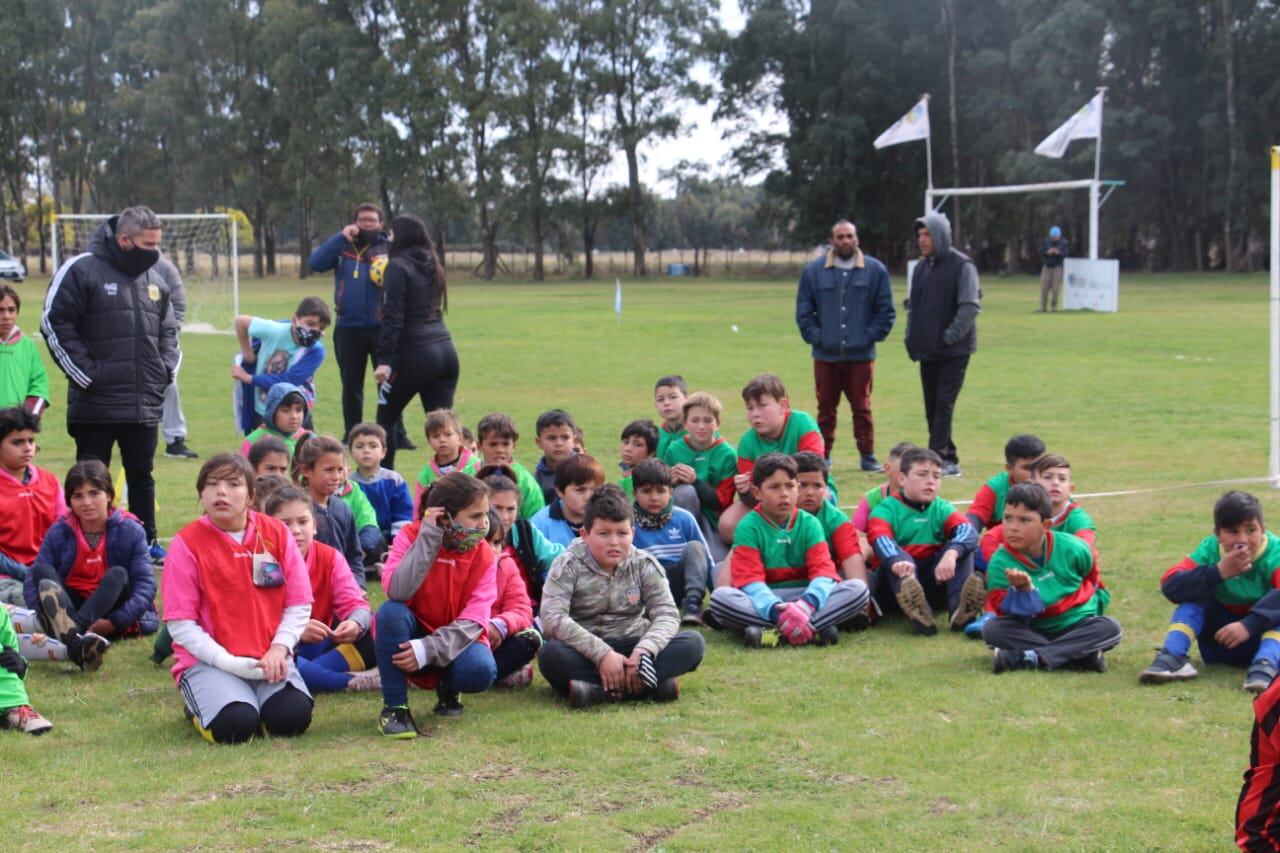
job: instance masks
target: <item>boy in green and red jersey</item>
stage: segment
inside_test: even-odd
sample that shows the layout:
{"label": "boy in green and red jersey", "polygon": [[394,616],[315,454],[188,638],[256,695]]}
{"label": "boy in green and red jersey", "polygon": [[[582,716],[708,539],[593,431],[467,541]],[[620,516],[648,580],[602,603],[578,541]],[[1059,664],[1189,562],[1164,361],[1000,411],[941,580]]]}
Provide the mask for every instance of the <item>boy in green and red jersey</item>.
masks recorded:
{"label": "boy in green and red jersey", "polygon": [[1159,683],[1193,679],[1199,674],[1189,661],[1190,642],[1197,640],[1203,662],[1249,667],[1243,688],[1259,694],[1271,684],[1280,665],[1280,538],[1265,529],[1261,504],[1256,497],[1238,490],[1225,493],[1214,505],[1214,535],[1205,538],[1191,554],[1169,569],[1161,578],[1161,592],[1177,605],[1163,645],[1152,664],[1138,676],[1141,683]]}
{"label": "boy in green and red jersey", "polygon": [[1102,614],[1110,598],[1100,583],[1093,547],[1073,535],[1052,530],[1052,503],[1046,490],[1036,482],[1014,485],[1006,496],[1003,520],[1005,543],[994,554],[988,568],[988,605],[1000,614],[985,623],[981,636],[993,650],[993,673],[1019,669],[1057,670],[1071,664],[1098,672],[1106,672],[1105,652],[1116,646],[1124,636],[1119,622]]}
{"label": "boy in green and red jersey", "polygon": [[822,457],[812,452],[801,452],[792,456],[797,466],[798,494],[798,507],[814,516],[821,525],[839,575],[844,578],[857,578],[870,586],[857,531],[848,516],[829,501],[826,463]]}
{"label": "boy in green and red jersey", "polygon": [[464,446],[464,429],[460,417],[450,409],[435,409],[427,415],[424,427],[424,432],[433,453],[421,470],[418,479],[415,497],[415,504],[419,503],[423,493],[439,478],[456,471],[475,476],[479,466],[479,456]]}
{"label": "boy in green and red jersey", "polygon": [[741,633],[748,648],[780,644],[803,645],[815,640],[827,646],[838,642],[838,626],[854,619],[864,612],[870,597],[866,584],[858,579],[839,580],[820,524],[813,516],[797,507],[798,487],[796,462],[786,454],[768,453],[757,459],[752,476],[756,505],[739,526],[740,534],[727,563],[732,585],[715,588],[711,598],[711,610],[718,625]]}
{"label": "boy in green and red jersey", "polygon": [[531,472],[513,458],[519,434],[514,422],[507,414],[494,412],[482,417],[477,426],[478,441],[481,458],[480,467],[505,466],[514,474],[520,491],[520,501],[519,514],[521,519],[532,519],[546,504],[542,489]]}
{"label": "boy in green and red jersey", "polygon": [[979,533],[1000,522],[1003,516],[1005,496],[1012,486],[1029,480],[1035,463],[1044,455],[1046,449],[1043,441],[1034,435],[1025,434],[1014,436],[1007,441],[1004,450],[1006,461],[1005,470],[988,480],[976,493],[965,515]]}
{"label": "boy in green and red jersey", "polygon": [[679,375],[668,375],[660,377],[655,384],[654,395],[655,408],[662,419],[655,456],[661,459],[668,445],[682,437],[685,433],[683,418],[683,407],[688,393],[686,381]]}
{"label": "boy in green and red jersey", "polygon": [[620,435],[620,460],[619,467],[622,473],[619,484],[630,499],[634,500],[635,496],[631,473],[636,465],[648,458],[655,458],[660,434],[658,426],[648,419],[638,419],[626,424]]}
{"label": "boy in green and red jersey", "polygon": [[753,505],[751,473],[757,459],[767,453],[778,452],[786,455],[804,451],[815,452],[825,457],[825,446],[816,421],[808,413],[792,410],[781,380],[775,374],[765,373],[755,377],[743,388],[742,393],[750,426],[738,444],[737,474],[733,483],[740,499],[720,514],[719,529],[722,540],[727,544],[734,542],[734,529]]}
{"label": "boy in green and red jersey", "polygon": [[698,391],[686,398],[683,413],[686,434],[668,444],[661,459],[671,467],[674,486],[673,497],[676,505],[693,514],[698,521],[714,562],[719,563],[727,554],[727,548],[719,537],[718,524],[721,513],[732,504],[735,495],[734,478],[737,472],[737,455],[734,447],[718,434],[722,409],[720,401],[708,392]]}
{"label": "boy in green and red jersey", "polygon": [[902,491],[883,500],[869,516],[868,534],[879,569],[876,573],[882,608],[894,599],[917,633],[928,636],[937,633],[932,608],[947,606],[952,631],[959,631],[980,615],[985,592],[981,577],[974,575],[972,555],[978,539],[974,526],[947,501],[936,496],[943,473],[943,459],[935,452],[926,448],[915,448],[904,453],[900,466],[905,478]]}

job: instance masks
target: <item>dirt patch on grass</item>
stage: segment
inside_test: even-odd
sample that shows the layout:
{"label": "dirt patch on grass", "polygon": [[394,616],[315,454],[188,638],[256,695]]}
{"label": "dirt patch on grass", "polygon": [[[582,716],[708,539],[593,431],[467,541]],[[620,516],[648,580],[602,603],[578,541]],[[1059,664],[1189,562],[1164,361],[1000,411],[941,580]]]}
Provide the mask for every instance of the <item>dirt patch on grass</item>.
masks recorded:
{"label": "dirt patch on grass", "polygon": [[714,816],[726,812],[740,810],[748,806],[750,801],[736,793],[719,792],[714,794],[710,805],[693,809],[682,823],[660,828],[647,833],[635,834],[636,842],[628,849],[634,851],[646,851],[656,849],[665,841],[679,832],[703,822]]}

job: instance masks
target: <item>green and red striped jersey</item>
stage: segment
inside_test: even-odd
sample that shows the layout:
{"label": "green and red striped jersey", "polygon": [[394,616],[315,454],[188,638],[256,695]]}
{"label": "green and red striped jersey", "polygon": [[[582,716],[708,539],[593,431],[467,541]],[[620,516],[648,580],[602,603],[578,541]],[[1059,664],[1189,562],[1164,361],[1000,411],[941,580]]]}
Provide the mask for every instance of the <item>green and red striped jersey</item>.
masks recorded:
{"label": "green and red striped jersey", "polygon": [[771,587],[807,586],[814,578],[823,577],[839,581],[821,525],[812,514],[796,509],[785,526],[779,525],[766,517],[758,506],[745,516],[734,531],[734,546],[730,556],[730,569],[733,586],[742,588],[752,583],[764,582]]}
{"label": "green and red striped jersey", "polygon": [[755,460],[767,453],[778,452],[789,454],[805,451],[814,452],[825,457],[825,445],[814,417],[802,411],[789,410],[781,433],[777,439],[771,440],[762,437],[753,429],[747,429],[738,446],[737,473],[749,474],[753,470]]}
{"label": "green and red striped jersey", "polygon": [[1007,570],[1016,569],[1026,572],[1045,606],[1044,610],[1030,620],[1033,627],[1047,634],[1058,634],[1085,618],[1102,614],[1110,596],[1100,594],[1100,584],[1094,551],[1089,544],[1072,535],[1050,531],[1045,534],[1043,557],[1039,562],[1005,545],[997,550],[987,567],[988,609],[1004,614],[1003,600],[1009,589]]}

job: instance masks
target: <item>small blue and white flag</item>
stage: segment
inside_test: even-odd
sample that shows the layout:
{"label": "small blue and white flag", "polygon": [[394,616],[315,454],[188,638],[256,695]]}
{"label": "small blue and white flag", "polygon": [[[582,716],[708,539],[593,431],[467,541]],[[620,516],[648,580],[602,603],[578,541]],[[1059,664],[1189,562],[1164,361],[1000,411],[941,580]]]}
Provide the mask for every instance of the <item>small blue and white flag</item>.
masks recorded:
{"label": "small blue and white flag", "polygon": [[621,318],[623,309],[622,304],[622,288],[620,278],[617,277],[615,287],[614,306],[614,310],[617,316]]}

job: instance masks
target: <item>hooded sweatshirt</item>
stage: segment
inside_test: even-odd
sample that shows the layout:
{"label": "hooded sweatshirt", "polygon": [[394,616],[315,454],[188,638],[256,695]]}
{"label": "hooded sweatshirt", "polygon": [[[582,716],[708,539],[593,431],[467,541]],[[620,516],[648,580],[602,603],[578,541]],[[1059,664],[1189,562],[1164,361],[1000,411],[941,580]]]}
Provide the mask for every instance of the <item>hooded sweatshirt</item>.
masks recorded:
{"label": "hooded sweatshirt", "polygon": [[281,432],[276,426],[274,420],[276,412],[287,396],[291,394],[297,394],[306,400],[304,391],[298,386],[283,382],[272,385],[268,392],[263,424],[248,434],[242,444],[241,455],[248,458],[250,449],[257,440],[269,435],[281,438],[285,442],[292,460],[298,440],[309,432],[305,427],[301,427],[291,435]]}
{"label": "hooded sweatshirt", "polygon": [[950,223],[943,214],[935,211],[916,221],[915,228],[927,226],[934,245],[934,254],[927,258],[922,258],[915,268],[906,302],[907,316],[905,343],[909,357],[914,361],[938,361],[973,354],[976,350],[976,318],[980,310],[981,295],[976,267],[968,256],[952,247]]}

